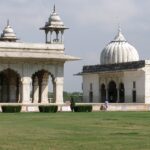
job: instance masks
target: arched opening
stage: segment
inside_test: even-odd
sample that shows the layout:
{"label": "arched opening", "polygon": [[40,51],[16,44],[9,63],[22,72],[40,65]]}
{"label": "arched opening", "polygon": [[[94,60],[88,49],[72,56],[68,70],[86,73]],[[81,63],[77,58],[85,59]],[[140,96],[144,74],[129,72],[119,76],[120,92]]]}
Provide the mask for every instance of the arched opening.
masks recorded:
{"label": "arched opening", "polygon": [[124,84],[122,83],[120,83],[119,88],[119,101],[120,103],[124,103],[125,101],[125,93]]}
{"label": "arched opening", "polygon": [[89,93],[89,102],[92,103],[93,101],[93,92],[91,90]]}
{"label": "arched opening", "polygon": [[116,83],[113,81],[112,80],[109,84],[108,91],[108,99],[110,103],[116,103],[117,101],[117,92]]}
{"label": "arched opening", "polygon": [[106,100],[106,89],[104,84],[102,84],[101,87],[101,101],[103,104]]}
{"label": "arched opening", "polygon": [[48,94],[49,102],[52,103],[54,102],[54,91],[55,93],[54,88],[54,80],[53,82],[51,76],[49,76],[48,85]]}
{"label": "arched opening", "polygon": [[[47,103],[52,102],[52,100],[50,101],[49,97],[48,93],[49,95],[49,84],[52,85],[53,85],[53,93],[55,92],[55,88],[54,77],[52,74],[47,71],[43,70],[36,72],[32,77],[32,82],[33,80],[32,87],[33,85],[32,92],[32,102],[37,103]],[[51,80],[51,84],[50,82]]]}
{"label": "arched opening", "polygon": [[0,102],[3,103],[15,103],[20,101],[20,76],[14,71],[10,69],[6,69],[8,70],[5,70],[1,72],[0,73]]}
{"label": "arched opening", "polygon": [[136,90],[133,90],[132,93],[132,97],[133,103],[136,103]]}

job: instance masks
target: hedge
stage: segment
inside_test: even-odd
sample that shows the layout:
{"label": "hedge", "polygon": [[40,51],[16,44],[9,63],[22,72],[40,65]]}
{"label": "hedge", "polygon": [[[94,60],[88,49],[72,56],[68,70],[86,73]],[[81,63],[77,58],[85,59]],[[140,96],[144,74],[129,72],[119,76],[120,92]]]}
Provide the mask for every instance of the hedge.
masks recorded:
{"label": "hedge", "polygon": [[2,112],[7,113],[17,113],[21,111],[21,106],[2,106],[1,109],[2,107]]}
{"label": "hedge", "polygon": [[58,110],[58,106],[39,106],[39,111],[42,112],[49,112],[56,113]]}
{"label": "hedge", "polygon": [[83,105],[79,106],[75,106],[74,108],[74,112],[92,112],[92,105]]}

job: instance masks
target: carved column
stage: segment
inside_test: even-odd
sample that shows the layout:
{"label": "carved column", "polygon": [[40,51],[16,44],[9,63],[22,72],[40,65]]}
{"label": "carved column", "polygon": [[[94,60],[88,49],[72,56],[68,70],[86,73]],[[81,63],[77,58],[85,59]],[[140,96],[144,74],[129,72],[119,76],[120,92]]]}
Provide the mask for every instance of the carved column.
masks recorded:
{"label": "carved column", "polygon": [[21,78],[22,86],[22,103],[31,103],[30,98],[30,89],[31,81],[32,81],[31,77],[23,77]]}
{"label": "carved column", "polygon": [[109,101],[109,98],[108,91],[110,89],[106,88],[106,100]]}
{"label": "carved column", "polygon": [[52,36],[53,32],[51,30],[50,32],[50,43],[52,43]]}
{"label": "carved column", "polygon": [[53,100],[54,98],[53,102],[56,103],[56,84],[54,80],[53,85]]}
{"label": "carved column", "polygon": [[106,94],[106,100],[109,101],[109,91],[108,93],[109,89],[109,79],[105,78],[105,82]]}
{"label": "carved column", "polygon": [[59,31],[56,31],[56,41],[58,44],[59,40]]}
{"label": "carved column", "polygon": [[64,31],[61,31],[61,43],[65,42],[64,41],[64,38],[63,33],[64,35]]}
{"label": "carved column", "polygon": [[48,100],[48,75],[45,76],[44,75],[42,81],[41,86],[41,103],[49,103]]}
{"label": "carved column", "polygon": [[33,81],[33,103],[38,103],[39,101],[39,86],[38,77],[35,77]]}
{"label": "carved column", "polygon": [[22,92],[21,87],[22,84],[20,80],[19,82],[19,86],[18,89],[19,87],[18,99],[18,103],[21,103]]}
{"label": "carved column", "polygon": [[49,32],[45,31],[45,43],[48,43],[48,33]]}
{"label": "carved column", "polygon": [[64,78],[62,77],[57,77],[55,80],[55,100],[57,104],[62,104],[63,102],[63,90]]}
{"label": "carved column", "polygon": [[120,91],[118,87],[117,89],[117,103],[121,102],[120,101],[120,96],[119,98],[120,93],[119,95]]}

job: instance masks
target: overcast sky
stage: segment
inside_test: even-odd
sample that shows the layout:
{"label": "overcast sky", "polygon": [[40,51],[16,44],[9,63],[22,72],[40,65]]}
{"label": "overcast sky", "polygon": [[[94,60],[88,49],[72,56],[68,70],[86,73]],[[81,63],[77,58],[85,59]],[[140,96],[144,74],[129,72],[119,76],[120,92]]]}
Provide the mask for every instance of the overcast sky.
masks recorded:
{"label": "overcast sky", "polygon": [[16,33],[18,38],[25,42],[44,42],[44,33],[38,29],[43,26],[47,20],[49,16],[52,11],[54,3],[56,4],[56,9],[66,26],[71,29],[65,32],[65,53],[71,55],[80,57],[83,60],[75,62],[67,62],[65,66],[65,85],[64,90],[69,91],[81,91],[82,78],[77,76],[72,75],[81,71],[83,65],[90,65],[99,64],[99,60],[100,54],[105,45],[113,39],[117,32],[118,24],[120,24],[124,35],[128,42],[134,46],[138,51],[141,59],[150,59],[150,8],[150,0],[86,0],[0,0],[0,33],[6,24],[7,19],[9,19],[12,26]]}

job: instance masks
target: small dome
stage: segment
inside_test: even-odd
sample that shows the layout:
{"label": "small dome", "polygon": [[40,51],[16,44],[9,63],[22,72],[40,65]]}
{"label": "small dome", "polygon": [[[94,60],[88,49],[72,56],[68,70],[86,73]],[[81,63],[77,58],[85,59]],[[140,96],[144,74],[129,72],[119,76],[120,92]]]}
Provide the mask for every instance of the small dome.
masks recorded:
{"label": "small dome", "polygon": [[115,37],[113,41],[112,41],[105,47],[101,53],[100,60],[101,64],[110,64],[119,63],[128,62],[137,61],[139,60],[139,56],[137,50],[131,45],[127,42],[125,38],[121,32],[120,28],[118,32],[118,33]]}
{"label": "small dome", "polygon": [[8,25],[9,26],[5,27],[5,29],[3,31],[4,34],[9,33],[14,33],[13,29]]}
{"label": "small dome", "polygon": [[64,24],[61,20],[60,16],[56,13],[55,7],[54,5],[53,13],[50,15],[49,20],[46,24],[46,25],[51,26],[64,26]]}
{"label": "small dome", "polygon": [[9,24],[9,22],[8,20],[7,25],[4,29],[2,35],[1,33],[1,38],[0,39],[3,41],[16,41],[17,40],[16,35],[13,30]]}

